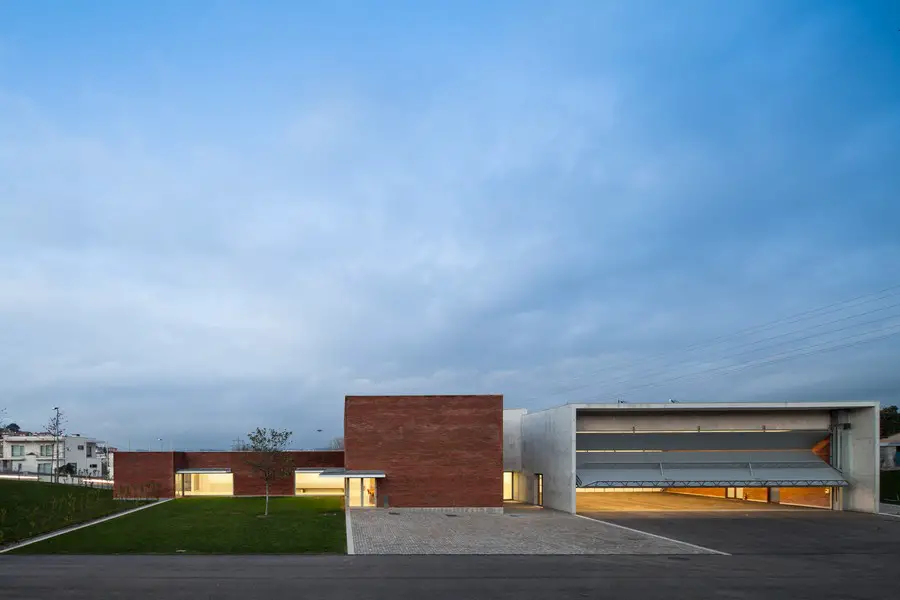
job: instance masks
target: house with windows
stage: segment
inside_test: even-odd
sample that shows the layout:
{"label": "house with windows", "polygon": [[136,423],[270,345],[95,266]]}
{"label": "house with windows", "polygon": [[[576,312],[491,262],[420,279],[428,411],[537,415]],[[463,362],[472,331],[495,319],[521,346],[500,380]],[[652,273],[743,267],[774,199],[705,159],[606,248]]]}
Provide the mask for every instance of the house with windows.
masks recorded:
{"label": "house with windows", "polygon": [[18,432],[0,437],[0,473],[43,474],[50,475],[59,467],[70,464],[77,475],[97,477],[109,476],[108,462],[104,444],[96,439],[76,434],[57,437],[47,433]]}

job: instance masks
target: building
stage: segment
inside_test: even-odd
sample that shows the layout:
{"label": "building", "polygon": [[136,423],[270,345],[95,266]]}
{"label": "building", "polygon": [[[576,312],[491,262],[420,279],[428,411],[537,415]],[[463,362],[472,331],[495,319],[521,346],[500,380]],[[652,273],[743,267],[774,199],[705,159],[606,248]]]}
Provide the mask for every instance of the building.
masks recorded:
{"label": "building", "polygon": [[510,480],[508,497],[536,503],[567,512],[589,510],[602,499],[597,494],[621,492],[688,494],[878,513],[879,483],[878,435],[879,404],[861,402],[777,403],[572,404],[536,412],[507,413],[505,420],[508,456],[503,456],[509,467],[521,464],[521,470],[504,476]]}
{"label": "building", "polygon": [[880,448],[881,468],[884,470],[892,470],[900,468],[900,460],[898,460],[898,448],[900,448],[900,433],[885,437],[880,440]]}
{"label": "building", "polygon": [[5,472],[37,474],[52,474],[56,468],[68,464],[72,465],[77,475],[101,477],[108,472],[107,461],[104,445],[96,439],[82,436],[78,434],[63,436],[58,438],[46,433],[19,433],[4,435],[0,440],[0,471]]}
{"label": "building", "polygon": [[[856,402],[838,403],[572,404],[535,412],[519,409],[503,410],[502,395],[482,396],[350,396],[345,399],[344,450],[289,453],[293,472],[272,486],[273,495],[344,494],[347,507],[463,508],[501,512],[504,501],[526,502],[568,512],[588,510],[605,494],[618,493],[625,503],[636,494],[679,494],[872,512],[878,511],[878,404]],[[264,483],[250,468],[251,452],[117,452],[115,489],[117,497],[175,497],[205,495],[263,495]]]}

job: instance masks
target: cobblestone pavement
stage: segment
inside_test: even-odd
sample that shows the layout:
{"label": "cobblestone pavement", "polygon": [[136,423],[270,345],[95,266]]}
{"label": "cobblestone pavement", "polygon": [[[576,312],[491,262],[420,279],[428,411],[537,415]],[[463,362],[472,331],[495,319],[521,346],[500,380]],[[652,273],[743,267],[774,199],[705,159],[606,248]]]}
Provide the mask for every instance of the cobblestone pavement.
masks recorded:
{"label": "cobblestone pavement", "polygon": [[351,509],[351,523],[355,554],[642,554],[704,554],[703,549],[551,510],[507,509],[504,514],[465,513],[373,509]]}

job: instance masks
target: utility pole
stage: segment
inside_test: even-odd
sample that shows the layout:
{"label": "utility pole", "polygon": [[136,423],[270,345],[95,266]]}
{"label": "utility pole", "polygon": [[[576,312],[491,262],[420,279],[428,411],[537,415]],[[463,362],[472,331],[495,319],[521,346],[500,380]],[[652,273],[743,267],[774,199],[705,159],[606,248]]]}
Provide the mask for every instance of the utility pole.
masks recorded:
{"label": "utility pole", "polygon": [[60,410],[58,406],[52,408],[55,412],[53,433],[54,437],[53,460],[51,464],[55,463],[53,471],[54,475],[53,479],[57,484],[59,480],[59,423],[60,419],[59,414]]}

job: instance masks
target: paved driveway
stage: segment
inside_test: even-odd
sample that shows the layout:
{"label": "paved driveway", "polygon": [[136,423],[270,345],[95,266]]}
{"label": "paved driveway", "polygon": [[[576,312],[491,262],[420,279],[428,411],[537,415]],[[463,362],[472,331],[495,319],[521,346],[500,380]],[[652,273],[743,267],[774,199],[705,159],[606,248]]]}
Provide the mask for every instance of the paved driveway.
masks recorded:
{"label": "paved driveway", "polygon": [[372,509],[355,509],[350,512],[354,552],[358,554],[658,554],[696,554],[707,553],[703,549],[556,511],[533,508],[507,508],[504,514],[466,513]]}
{"label": "paved driveway", "polygon": [[616,512],[584,513],[593,518],[733,554],[792,555],[889,554],[900,556],[900,518],[888,516],[848,512],[809,509],[805,510],[732,512]]}

